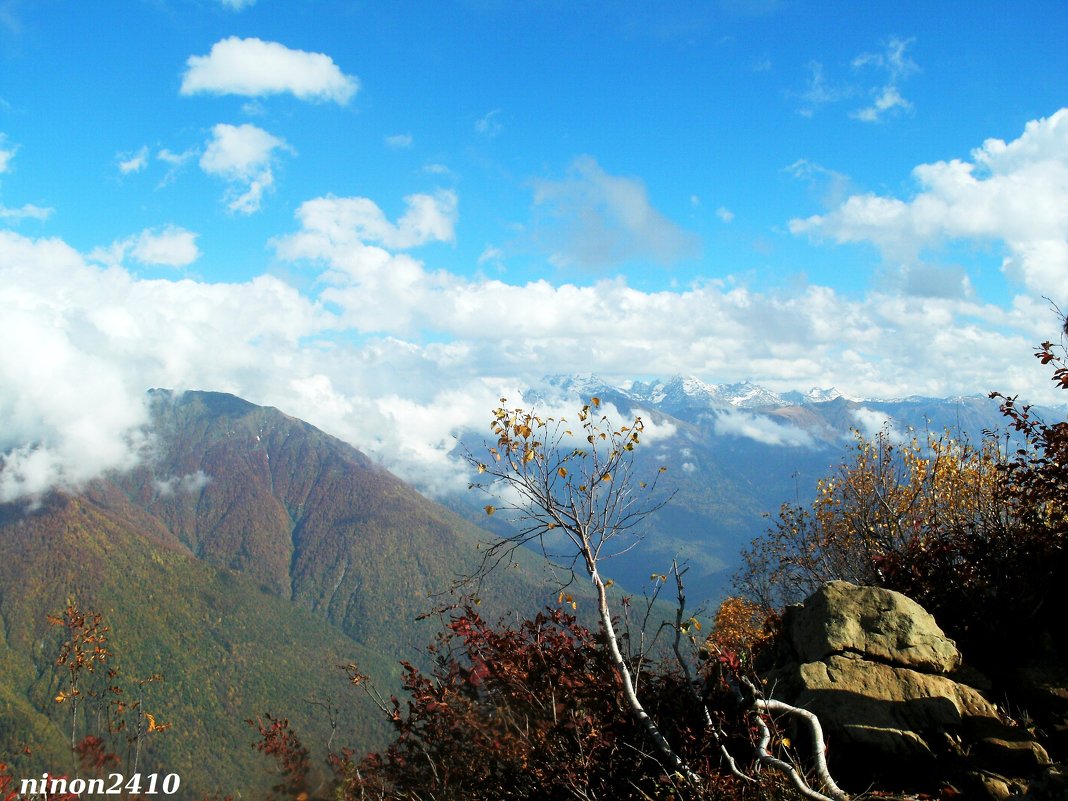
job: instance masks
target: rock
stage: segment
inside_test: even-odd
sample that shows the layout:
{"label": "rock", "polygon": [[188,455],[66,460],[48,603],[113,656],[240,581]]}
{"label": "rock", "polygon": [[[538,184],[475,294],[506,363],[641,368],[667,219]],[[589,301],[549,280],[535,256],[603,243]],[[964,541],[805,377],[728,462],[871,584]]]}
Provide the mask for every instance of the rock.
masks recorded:
{"label": "rock", "polygon": [[874,587],[859,587],[844,581],[832,581],[820,588],[799,607],[789,607],[783,619],[784,631],[801,662],[815,662],[833,654],[856,653],[875,661],[882,661],[927,672],[946,674],[955,670],[961,664],[961,655],[954,642],[946,637],[931,615],[918,604],[901,593]]}
{"label": "rock", "polygon": [[[831,730],[836,730],[853,744],[863,744],[883,753],[909,759],[930,757],[943,750],[940,733],[961,729],[967,721],[980,716],[997,720],[996,710],[976,691],[942,676],[926,674],[907,668],[872,662],[849,655],[834,654],[823,660],[798,666],[795,686],[798,692],[790,702],[813,711]],[[937,743],[930,742],[932,733],[939,737]]]}
{"label": "rock", "polygon": [[984,771],[974,774],[973,782],[978,794],[980,793],[991,801],[1005,801],[1013,797],[1018,797],[1018,786],[1001,776]]}
{"label": "rock", "polygon": [[851,772],[858,782],[876,781],[886,788],[934,790],[954,777],[997,776],[977,791],[980,797],[999,798],[1015,794],[1021,777],[1029,777],[1050,763],[1047,753],[1026,729],[1005,723],[997,709],[976,688],[955,680],[968,672],[961,669],[961,655],[927,611],[900,593],[836,581],[823,586],[800,607],[791,607],[783,619],[783,633],[790,657],[767,676],[773,697],[810,710],[821,720],[827,738],[832,766],[845,780]]}
{"label": "rock", "polygon": [[1023,797],[1026,801],[1065,801],[1068,797],[1068,766],[1058,764],[1049,768],[1040,776],[1031,782],[1027,792]]}

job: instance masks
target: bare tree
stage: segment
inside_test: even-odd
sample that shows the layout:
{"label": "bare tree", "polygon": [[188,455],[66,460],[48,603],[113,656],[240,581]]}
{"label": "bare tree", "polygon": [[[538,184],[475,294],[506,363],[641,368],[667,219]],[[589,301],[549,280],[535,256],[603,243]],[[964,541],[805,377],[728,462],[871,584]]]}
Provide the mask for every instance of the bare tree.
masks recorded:
{"label": "bare tree", "polygon": [[657,479],[666,468],[660,468],[650,481],[639,481],[632,475],[633,461],[629,458],[645,429],[641,418],[635,418],[629,426],[614,427],[606,415],[599,415],[600,399],[595,397],[577,412],[577,434],[564,419],[542,418],[530,411],[497,407],[490,430],[497,436],[496,445],[488,447],[486,462],[469,453],[467,459],[484,480],[475,484],[495,497],[502,506],[486,505],[487,515],[501,510],[511,514],[518,530],[490,544],[482,561],[480,573],[494,568],[518,547],[537,541],[547,555],[560,537],[568,547],[571,571],[581,567],[594,585],[598,600],[599,621],[614,666],[621,676],[624,696],[634,716],[645,729],[668,767],[698,785],[700,780],[671,747],[638,698],[630,666],[622,654],[606,591],[611,582],[600,575],[601,561],[633,547],[639,524],[668,501],[655,495]]}
{"label": "bare tree", "polygon": [[[580,408],[573,426],[565,418],[540,417],[535,412],[503,405],[494,410],[491,430],[497,439],[482,458],[468,451],[465,456],[479,477],[474,484],[497,502],[485,506],[486,514],[508,513],[515,530],[486,546],[476,577],[507,561],[516,548],[537,543],[547,557],[563,558],[573,577],[583,571],[595,587],[599,620],[608,654],[620,678],[623,694],[632,714],[647,733],[669,773],[679,775],[696,788],[703,786],[702,778],[674,750],[638,698],[630,662],[623,655],[609,603],[608,588],[612,582],[601,573],[602,561],[630,549],[638,542],[640,523],[667,503],[672,494],[659,491],[657,485],[666,468],[661,466],[643,481],[631,456],[645,434],[643,420],[636,416],[629,425],[615,426],[603,412],[597,396]],[[755,754],[755,762],[780,769],[811,799],[829,801],[828,797],[808,787],[796,769],[771,757],[764,739]],[[754,712],[803,712],[762,699],[753,693],[749,705]],[[847,797],[830,779],[820,753],[818,776],[834,799]],[[679,606],[676,633],[681,629],[684,599],[678,566],[673,570],[678,580]],[[822,746],[822,734],[813,716],[804,715],[804,720],[814,727],[815,741]],[[741,774],[725,748],[721,748],[734,772]],[[687,676],[689,671],[678,648],[677,636],[675,650]]]}

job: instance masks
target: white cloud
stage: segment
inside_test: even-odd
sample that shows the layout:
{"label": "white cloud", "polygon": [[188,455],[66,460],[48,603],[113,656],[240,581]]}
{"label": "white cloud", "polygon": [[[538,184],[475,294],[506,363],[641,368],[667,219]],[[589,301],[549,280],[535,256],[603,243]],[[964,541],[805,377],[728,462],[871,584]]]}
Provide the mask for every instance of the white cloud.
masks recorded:
{"label": "white cloud", "polygon": [[732,222],[735,216],[731,210],[723,206],[719,206],[716,211],[716,215],[722,222],[727,223]]}
{"label": "white cloud", "polygon": [[25,204],[17,208],[9,208],[0,204],[0,219],[18,222],[25,219],[33,219],[41,221],[45,220],[55,211],[51,208],[40,207],[33,204]]}
{"label": "white cloud", "polygon": [[644,185],[638,179],[608,175],[590,156],[582,156],[573,161],[567,178],[558,181],[541,179],[534,181],[534,202],[541,215],[534,233],[537,244],[547,251],[552,262],[559,265],[575,264],[586,267],[607,267],[637,258],[665,264],[696,256],[700,249],[700,240],[696,235],[683,229],[656,210],[650,202]]}
{"label": "white cloud", "polygon": [[165,148],[158,151],[156,158],[174,167],[178,167],[183,165],[196,155],[196,151],[191,149],[178,153]]}
{"label": "white cloud", "polygon": [[378,205],[368,198],[326,196],[303,202],[296,213],[302,229],[300,234],[281,238],[276,243],[280,251],[288,258],[324,258],[351,244],[374,243],[390,249],[408,249],[436,241],[452,242],[454,238],[454,228],[458,214],[458,197],[452,190],[442,190],[433,195],[415,194],[405,197],[406,211],[395,224],[389,221]]}
{"label": "white cloud", "polygon": [[7,144],[7,137],[2,133],[0,133],[0,174],[4,173],[9,171],[12,160],[19,147]]}
{"label": "white cloud", "polygon": [[199,161],[201,169],[206,173],[221,177],[231,183],[231,190],[228,196],[228,207],[234,212],[250,214],[260,210],[263,194],[273,186],[274,178],[272,168],[276,150],[292,150],[284,141],[253,125],[245,123],[239,126],[216,124],[212,130],[212,135]]}
{"label": "white cloud", "polygon": [[277,138],[260,128],[247,123],[239,126],[220,124],[213,126],[212,137],[200,160],[200,166],[206,172],[236,179],[250,180],[270,164],[274,150],[286,147],[284,140]]}
{"label": "white cloud", "polygon": [[867,122],[877,122],[888,112],[897,109],[908,111],[912,109],[911,102],[902,97],[896,86],[886,86],[881,88],[872,105],[858,110],[851,114],[854,118]]}
{"label": "white cloud", "polygon": [[[64,320],[54,315],[61,295],[78,291],[77,273],[83,265],[75,252],[55,239],[34,242],[0,231],[0,260],[5,280],[0,287],[4,315],[0,316],[0,337],[9,342],[19,342],[19,348],[0,348],[0,416],[6,421],[0,439],[0,503],[38,494],[54,486],[73,487],[105,470],[128,467],[136,462],[139,445],[137,427],[146,419],[142,401],[131,396],[123,382],[121,365],[90,348],[92,340],[77,345],[82,314]],[[52,271],[51,297],[42,297],[34,285],[41,277],[25,275],[31,271],[39,274],[43,268]],[[62,290],[56,273],[66,274],[73,280]]]}
{"label": "white cloud", "polygon": [[[520,389],[547,373],[595,371],[608,377],[696,373],[709,380],[734,381],[749,377],[774,389],[835,385],[852,396],[951,395],[999,389],[1041,402],[1059,401],[1030,347],[1048,336],[1055,321],[1043,304],[1021,299],[1007,308],[948,298],[907,298],[884,294],[852,299],[820,286],[780,295],[757,293],[717,281],[674,292],[642,292],[616,280],[581,286],[536,281],[519,285],[431,270],[411,257],[361,242],[357,233],[381,229],[363,221],[334,229],[308,214],[308,229],[276,243],[280,257],[319,258],[325,262],[316,301],[271,276],[236,285],[138,278],[120,265],[96,268],[60,241],[0,233],[0,336],[27,346],[0,352],[0,453],[8,454],[0,478],[4,498],[36,493],[49,486],[74,486],[105,469],[124,467],[141,458],[137,427],[145,420],[144,393],[149,387],[212,388],[281,408],[361,447],[430,492],[463,486],[464,473],[451,454],[459,426],[483,431],[500,396],[522,405]],[[721,421],[724,430],[770,442],[805,444],[792,430],[740,412]],[[389,223],[387,238],[400,236],[401,224]]]}
{"label": "white cloud", "polygon": [[873,439],[883,431],[889,431],[893,424],[893,418],[886,413],[862,407],[851,410],[850,414],[856,424],[855,428],[867,439]]}
{"label": "white cloud", "polygon": [[166,148],[162,148],[156,153],[156,159],[168,165],[167,171],[158,184],[158,188],[165,187],[174,181],[179,171],[191,160],[196,157],[198,153],[196,149],[191,148],[181,152],[176,152]]}
{"label": "white cloud", "polygon": [[252,6],[255,4],[256,0],[219,0],[220,4],[232,10],[239,11]]}
{"label": "white cloud", "polygon": [[199,258],[200,252],[196,244],[197,234],[176,226],[168,226],[159,231],[151,230],[144,230],[132,244],[131,256],[142,264],[178,267],[188,266]]}
{"label": "white cloud", "polygon": [[[859,96],[871,98],[870,104],[851,111],[849,117],[867,122],[878,122],[894,113],[913,110],[912,103],[903,96],[900,86],[907,78],[919,71],[919,67],[908,54],[908,50],[915,40],[911,38],[890,37],[884,42],[881,51],[860,54],[851,61],[854,80],[829,78],[824,64],[816,61],[808,62],[805,88],[797,96],[802,103],[798,113],[811,118],[821,107],[842,102]],[[876,83],[861,79],[873,74],[878,78]]]}
{"label": "white cloud", "polygon": [[813,445],[813,439],[809,433],[792,425],[779,423],[766,416],[736,411],[723,411],[715,415],[714,430],[717,435],[732,435],[750,439],[764,444],[776,446],[808,447]]}
{"label": "white cloud", "polygon": [[890,37],[884,44],[883,50],[875,53],[865,53],[858,56],[853,60],[853,67],[857,69],[873,67],[885,72],[891,83],[896,83],[919,71],[919,67],[906,52],[914,42],[913,38],[903,39],[899,37]]}
{"label": "white cloud", "polygon": [[396,135],[385,136],[384,142],[388,147],[396,149],[406,149],[411,147],[413,143],[413,138],[411,134],[396,134]]}
{"label": "white cloud", "polygon": [[811,191],[816,195],[824,207],[833,207],[843,202],[852,190],[852,182],[848,176],[844,174],[805,159],[800,159],[783,169],[795,178],[806,183]]}
{"label": "white cloud", "polygon": [[899,84],[920,69],[908,55],[907,50],[914,40],[891,37],[886,42],[882,51],[875,53],[864,53],[853,60],[853,68],[859,70],[874,68],[884,75],[885,83],[869,90],[868,94],[874,97],[872,104],[852,112],[851,117],[867,122],[878,122],[888,114],[897,111],[908,111],[912,109],[912,103],[903,97],[899,89]]}
{"label": "white cloud", "polygon": [[120,172],[125,175],[126,174],[139,172],[146,168],[148,161],[148,147],[143,145],[140,149],[134,152],[127,152],[118,154],[117,159]]}
{"label": "white cloud", "polygon": [[214,44],[207,56],[190,56],[180,90],[183,95],[202,93],[243,95],[254,97],[288,92],[303,100],[347,104],[360,88],[356,76],[345,75],[328,55],[291,49],[279,43],[250,38],[229,37]]}
{"label": "white cloud", "polygon": [[[61,241],[0,233],[0,336],[21,346],[0,351],[0,495],[28,497],[50,486],[74,486],[103,470],[124,467],[143,457],[138,431],[145,418],[144,393],[150,387],[211,388],[283,409],[355,444],[431,492],[464,485],[464,473],[452,454],[458,427],[483,431],[500,396],[522,405],[521,389],[548,373],[595,372],[611,380],[677,374],[718,382],[752,380],[776,390],[832,385],[852,397],[945,396],[999,390],[1040,404],[1065,402],[1031,352],[1034,344],[1054,335],[1059,321],[1032,291],[994,303],[932,290],[921,296],[882,291],[850,296],[823,286],[795,286],[781,292],[756,292],[725,278],[669,291],[641,291],[618,279],[576,284],[464,276],[423,264],[406,249],[455,238],[458,202],[453,192],[408,197],[400,211],[388,214],[368,198],[316,198],[300,207],[294,232],[273,242],[278,258],[315,272],[303,291],[267,275],[242,284],[210,284],[188,278],[146,280],[113,259],[97,267]],[[890,222],[913,219],[905,228],[870,226],[856,229],[888,247],[907,235],[936,240],[953,230],[981,236],[1001,225],[1034,250],[1019,251],[1020,271],[1051,262],[1065,237],[1057,227],[1067,203],[1050,203],[1063,145],[1060,117],[1035,122],[1014,142],[987,141],[965,169],[935,169],[928,187],[942,202],[933,227],[919,227],[918,200],[887,199]],[[720,420],[721,430],[763,441],[804,446],[803,437],[785,425],[739,411]],[[858,223],[843,214],[848,201],[817,221],[798,222],[800,232],[845,239]],[[1003,184],[988,210],[970,194],[988,181]],[[256,175],[260,160],[221,159],[236,174]],[[1014,212],[1009,196],[1024,204],[1020,184],[1033,192],[1025,211]],[[918,273],[917,282],[937,290],[938,278]],[[131,257],[141,235],[118,243]]]}
{"label": "white cloud", "polygon": [[831,83],[827,80],[824,64],[812,60],[807,66],[808,74],[804,91],[800,93],[800,98],[803,102],[800,112],[803,116],[810,117],[822,106],[840,101],[851,93],[849,89]]}
{"label": "white cloud", "polygon": [[173,476],[164,480],[156,479],[153,483],[158,494],[165,497],[172,496],[177,493],[186,494],[195,494],[204,488],[211,481],[210,476],[200,469],[192,473],[179,476]]}
{"label": "white cloud", "polygon": [[138,235],[115,241],[109,246],[95,249],[88,256],[94,261],[113,266],[120,266],[128,254],[137,262],[147,265],[178,267],[184,267],[194,262],[201,255],[196,243],[197,234],[177,226],[169,225],[161,229],[145,229]]}
{"label": "white cloud", "polygon": [[1068,109],[1061,109],[1049,117],[1029,122],[1020,137],[1008,143],[992,138],[971,153],[972,162],[957,159],[916,166],[912,173],[919,190],[910,200],[872,194],[852,195],[827,214],[790,221],[791,232],[843,242],[871,242],[880,248],[889,263],[916,264],[924,248],[937,247],[951,240],[1001,241],[1007,250],[1002,269],[1038,293],[1063,295],[1068,267]]}
{"label": "white cloud", "polygon": [[140,281],[119,267],[103,269],[88,264],[76,251],[57,239],[34,240],[0,230],[0,337],[20,347],[0,349],[0,419],[6,421],[0,434],[0,502],[35,496],[53,487],[74,488],[107,470],[128,468],[145,456],[140,426],[147,420],[146,391],[151,386],[184,388],[192,386],[255,392],[249,378],[271,361],[282,376],[282,361],[296,352],[300,337],[318,332],[329,321],[320,309],[274,278],[263,277],[242,285],[210,285],[187,281]]}
{"label": "white cloud", "polygon": [[483,266],[487,264],[495,265],[499,269],[503,269],[504,252],[498,247],[491,245],[487,245],[479,256],[477,262],[479,266]]}

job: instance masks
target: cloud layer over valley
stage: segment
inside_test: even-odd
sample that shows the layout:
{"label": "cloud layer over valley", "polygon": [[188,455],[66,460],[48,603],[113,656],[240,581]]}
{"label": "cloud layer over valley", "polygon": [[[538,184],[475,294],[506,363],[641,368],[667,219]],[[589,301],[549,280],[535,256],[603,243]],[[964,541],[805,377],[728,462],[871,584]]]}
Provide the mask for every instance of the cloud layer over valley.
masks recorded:
{"label": "cloud layer over valley", "polygon": [[[817,284],[780,292],[756,292],[730,280],[710,280],[674,290],[642,291],[615,277],[581,283],[543,279],[522,283],[459,275],[422,262],[416,250],[427,243],[453,241],[462,208],[455,190],[409,195],[395,222],[370,198],[326,196],[307,200],[296,211],[295,228],[271,240],[277,259],[313,280],[293,284],[267,273],[244,283],[215,283],[189,278],[146,278],[122,263],[127,254],[137,261],[181,265],[198,258],[194,234],[174,227],[139,234],[86,257],[61,240],[0,231],[0,333],[11,346],[0,354],[0,414],[5,420],[0,500],[81,482],[102,470],[127,468],[139,455],[138,427],[146,420],[145,391],[151,387],[215,389],[281,408],[359,446],[433,493],[459,480],[448,459],[459,428],[482,430],[500,396],[522,403],[521,390],[544,374],[593,371],[612,378],[690,373],[714,381],[752,380],[778,390],[830,385],[858,397],[967,394],[998,389],[1041,401],[1059,401],[1029,357],[1032,344],[1050,335],[1055,319],[1046,301],[1023,290],[1050,286],[1068,230],[1066,168],[1067,111],[1045,120],[1033,122],[1014,143],[985,143],[974,166],[958,162],[918,166],[921,192],[909,199],[852,196],[824,216],[793,223],[799,234],[869,238],[887,249],[918,235],[997,238],[1006,246],[1006,269],[1024,280],[1020,294],[1007,306],[979,302],[965,294],[938,297],[873,290],[857,298]],[[1029,220],[1017,211],[1020,177],[1038,170],[1050,212]],[[746,416],[724,416],[721,425],[745,431]],[[971,210],[979,191],[989,211],[980,218]],[[981,166],[992,171],[984,180],[971,175]],[[793,441],[785,427],[775,441]]]}

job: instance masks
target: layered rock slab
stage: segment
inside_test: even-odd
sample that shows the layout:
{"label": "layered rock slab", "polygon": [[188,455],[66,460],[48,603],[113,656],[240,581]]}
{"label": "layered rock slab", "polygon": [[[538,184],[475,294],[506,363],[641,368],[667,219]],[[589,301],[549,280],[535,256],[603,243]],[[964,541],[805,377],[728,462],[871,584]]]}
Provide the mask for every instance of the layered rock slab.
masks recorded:
{"label": "layered rock slab", "polygon": [[992,771],[1011,776],[1028,776],[1049,762],[1047,754],[1026,730],[1007,724],[980,691],[958,680],[963,673],[961,653],[925,609],[900,593],[838,581],[824,585],[800,606],[788,608],[783,620],[784,651],[778,668],[768,676],[774,697],[808,709],[819,717],[827,734],[833,763],[858,779],[916,786],[948,774],[961,775],[970,771]]}
{"label": "layered rock slab", "polygon": [[784,620],[784,629],[800,663],[815,662],[833,654],[855,653],[874,661],[883,661],[929,673],[944,674],[955,670],[961,663],[961,655],[953,640],[947,638],[932,616],[917,603],[901,593],[875,587],[857,586],[844,581],[831,581],[820,588],[801,605],[788,608]]}

